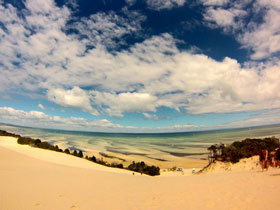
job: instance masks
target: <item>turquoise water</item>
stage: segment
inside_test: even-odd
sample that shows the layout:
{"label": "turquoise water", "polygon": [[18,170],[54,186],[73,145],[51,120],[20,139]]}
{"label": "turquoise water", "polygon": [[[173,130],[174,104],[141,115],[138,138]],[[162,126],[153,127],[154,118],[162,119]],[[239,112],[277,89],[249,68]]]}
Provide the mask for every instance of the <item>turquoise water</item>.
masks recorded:
{"label": "turquoise water", "polygon": [[73,149],[79,149],[86,153],[91,153],[95,154],[100,152],[108,154],[114,154],[114,156],[138,157],[140,156],[146,159],[162,161],[179,161],[185,158],[201,159],[206,158],[208,153],[207,149],[211,144],[220,143],[229,144],[235,141],[247,138],[274,136],[280,137],[280,125],[250,128],[226,130],[222,130],[198,132],[178,133],[152,134],[131,134],[109,133],[100,133],[86,132],[68,131],[44,129],[0,125],[0,129],[15,133],[24,136],[28,136],[34,138],[39,138],[54,144],[59,144],[61,147]]}

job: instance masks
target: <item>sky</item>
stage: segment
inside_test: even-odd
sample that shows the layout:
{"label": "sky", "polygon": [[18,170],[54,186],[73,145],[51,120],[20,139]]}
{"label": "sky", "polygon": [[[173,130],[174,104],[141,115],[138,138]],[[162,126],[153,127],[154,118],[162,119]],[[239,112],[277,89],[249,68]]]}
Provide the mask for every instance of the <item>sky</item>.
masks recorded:
{"label": "sky", "polygon": [[57,0],[0,0],[0,122],[34,127],[105,132],[179,132],[276,124],[280,123],[280,0]]}

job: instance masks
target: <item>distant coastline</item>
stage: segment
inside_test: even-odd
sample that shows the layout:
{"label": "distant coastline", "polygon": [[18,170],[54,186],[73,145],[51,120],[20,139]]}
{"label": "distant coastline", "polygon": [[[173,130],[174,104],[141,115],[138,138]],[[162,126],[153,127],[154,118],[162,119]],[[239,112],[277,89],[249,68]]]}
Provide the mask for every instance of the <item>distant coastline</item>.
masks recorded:
{"label": "distant coastline", "polygon": [[174,167],[189,168],[202,168],[208,164],[208,152],[207,148],[214,144],[222,143],[227,144],[247,138],[263,138],[273,136],[280,137],[280,125],[267,126],[237,129],[213,131],[209,132],[178,133],[174,134],[170,133],[166,134],[156,134],[151,135],[147,134],[140,135],[136,134],[125,134],[101,133],[68,131],[62,130],[42,129],[19,126],[15,126],[8,124],[0,124],[0,129],[36,139],[38,138],[58,146],[62,149],[81,150],[85,156],[91,157],[93,156],[109,163],[123,164],[124,168],[134,161],[139,162],[143,161],[149,165],[154,165],[166,170]]}
{"label": "distant coastline", "polygon": [[5,123],[1,123],[0,121],[0,125],[17,127],[21,128],[38,129],[46,131],[62,133],[68,133],[80,135],[81,134],[90,134],[109,135],[113,135],[113,136],[117,135],[121,136],[124,135],[133,136],[137,135],[142,136],[150,136],[165,135],[163,136],[170,135],[184,135],[189,134],[208,133],[223,132],[227,132],[242,130],[254,129],[272,127],[280,127],[280,123],[274,124],[265,125],[251,126],[240,127],[232,128],[220,128],[214,129],[200,130],[196,130],[181,132],[104,132],[76,130],[72,130],[60,129],[51,128],[33,127],[20,125]]}

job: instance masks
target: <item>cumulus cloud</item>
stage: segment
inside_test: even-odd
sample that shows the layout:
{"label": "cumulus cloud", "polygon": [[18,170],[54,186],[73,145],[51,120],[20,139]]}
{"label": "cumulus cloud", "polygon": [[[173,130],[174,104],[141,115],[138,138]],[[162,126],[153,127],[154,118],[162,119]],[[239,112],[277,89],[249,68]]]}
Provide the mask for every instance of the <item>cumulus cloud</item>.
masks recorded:
{"label": "cumulus cloud", "polygon": [[250,27],[249,30],[244,32],[239,38],[240,42],[246,47],[251,49],[254,52],[251,56],[252,59],[263,59],[280,52],[280,10],[279,1],[272,1],[260,0],[255,3],[256,10],[262,12],[265,10],[265,14],[263,18],[263,23],[260,24],[256,23],[250,23]]}
{"label": "cumulus cloud", "polygon": [[[202,2],[206,7],[204,15],[204,18],[208,26],[213,27],[219,27],[223,28],[225,32],[230,32],[235,34],[236,38],[242,45],[242,47],[251,50],[251,59],[257,60],[268,58],[272,56],[277,56],[280,51],[280,35],[279,37],[280,29],[280,8],[278,0],[274,0],[270,1],[266,0],[260,0],[254,1],[250,0],[242,1],[237,0],[232,2],[226,1],[206,0],[202,0]],[[249,4],[254,5],[248,8]]]}
{"label": "cumulus cloud", "polygon": [[94,120],[90,121],[84,118],[73,117],[69,117],[51,116],[39,111],[31,111],[27,112],[22,110],[18,110],[10,107],[0,107],[0,118],[6,122],[10,122],[14,123],[15,122],[19,125],[42,127],[58,128],[70,130],[77,129],[81,130],[94,131],[98,130],[101,131],[112,131],[115,129],[121,129],[125,130],[134,128],[127,126],[127,127],[119,125],[120,124],[115,124],[106,119]]}
{"label": "cumulus cloud", "polygon": [[[66,7],[57,7],[54,2],[49,0],[43,3],[48,5],[44,8],[39,8],[40,1],[26,1],[26,12],[20,15],[15,7],[0,3],[0,41],[1,49],[0,54],[1,66],[0,91],[9,93],[26,94],[30,95],[47,93],[44,97],[51,101],[64,107],[77,108],[95,115],[100,113],[115,116],[122,116],[126,112],[154,113],[162,106],[177,110],[183,110],[193,114],[249,111],[280,107],[280,84],[278,80],[280,76],[280,63],[277,59],[272,63],[268,62],[261,65],[249,66],[243,66],[234,59],[226,58],[221,61],[216,61],[198,52],[191,50],[180,51],[176,45],[177,41],[171,34],[165,33],[151,37],[128,48],[115,51],[109,50],[104,40],[108,40],[110,48],[115,45],[114,39],[118,40],[129,33],[134,33],[141,29],[140,24],[135,26],[134,22],[123,18],[114,13],[107,14],[99,13],[81,20],[72,20],[70,10]],[[218,16],[213,15],[222,27],[229,27],[235,20],[236,16],[243,16],[238,13],[243,7],[239,6],[233,9],[219,8],[215,9],[223,14]],[[263,39],[252,36],[252,40],[258,40],[259,45],[255,47],[245,39],[246,32],[242,32],[239,39],[257,52],[267,49]],[[67,32],[69,20],[76,21],[77,29],[82,36]],[[273,11],[270,1],[259,1],[259,5]],[[270,27],[275,31],[273,40],[277,43],[277,23],[273,21]],[[269,21],[265,22],[250,30],[250,34]],[[223,19],[226,11],[231,13],[229,20]],[[271,52],[277,52],[277,46],[271,47]],[[105,24],[104,28],[101,27],[103,19]]]}
{"label": "cumulus cloud", "polygon": [[31,126],[42,127],[57,128],[69,130],[74,130],[76,129],[86,131],[105,131],[110,132],[114,131],[137,132],[141,131],[144,132],[149,132],[153,131],[158,132],[167,132],[182,131],[188,129],[195,129],[198,127],[190,124],[174,125],[175,126],[158,127],[153,129],[148,127],[142,127],[138,128],[131,126],[123,126],[112,122],[106,119],[94,120],[90,121],[84,118],[78,117],[69,117],[51,116],[46,114],[42,112],[35,111],[31,111],[27,112],[28,111],[19,110],[9,107],[0,107],[0,119],[5,120],[5,122],[17,122],[17,125]]}
{"label": "cumulus cloud", "polygon": [[[236,121],[224,124],[212,126],[208,126],[202,125],[199,126],[187,123],[188,124],[179,124],[167,126],[151,128],[152,127],[143,127],[123,126],[119,124],[114,123],[106,119],[95,120],[91,120],[91,121],[81,117],[69,117],[51,116],[39,111],[27,111],[19,110],[9,107],[0,107],[0,119],[7,123],[12,123],[17,122],[16,124],[18,125],[42,127],[57,128],[69,130],[97,131],[112,132],[176,132],[190,131],[223,128],[242,127],[249,126],[268,125],[278,123],[280,119],[279,112],[267,115],[260,116],[256,117],[252,117],[241,121]],[[148,114],[147,116],[152,116]]]}
{"label": "cumulus cloud", "polygon": [[209,8],[205,14],[204,15],[204,19],[207,21],[214,22],[217,26],[221,27],[225,27],[226,30],[228,28],[226,27],[235,28],[241,27],[241,22],[236,20],[236,19],[244,16],[247,14],[245,11],[237,9],[231,9],[213,8]]}
{"label": "cumulus cloud", "polygon": [[92,108],[89,97],[85,91],[80,88],[74,85],[73,89],[69,90],[65,90],[60,88],[54,89],[50,89],[48,92],[48,99],[64,107],[70,107],[79,109],[90,112],[90,113],[94,115],[98,115],[98,112],[94,109]]}
{"label": "cumulus cloud", "polygon": [[128,93],[113,94],[109,93],[93,92],[94,101],[100,105],[103,106],[108,107],[107,110],[108,113],[115,116],[122,116],[123,111],[124,112],[131,112],[156,111],[157,104],[156,106],[156,104],[157,98],[147,93],[132,93],[126,92]]}

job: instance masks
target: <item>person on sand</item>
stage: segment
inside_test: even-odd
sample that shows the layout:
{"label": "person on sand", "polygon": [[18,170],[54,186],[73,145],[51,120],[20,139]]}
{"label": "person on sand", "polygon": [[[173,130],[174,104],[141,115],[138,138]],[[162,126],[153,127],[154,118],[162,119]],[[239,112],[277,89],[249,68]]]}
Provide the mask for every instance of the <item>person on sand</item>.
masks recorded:
{"label": "person on sand", "polygon": [[265,167],[268,171],[267,163],[268,159],[268,150],[264,149],[263,149],[259,151],[259,159],[261,163],[262,167],[262,170],[263,172]]}
{"label": "person on sand", "polygon": [[280,151],[278,146],[275,150],[274,157],[274,167],[276,167],[276,169],[279,165],[280,155]]}

